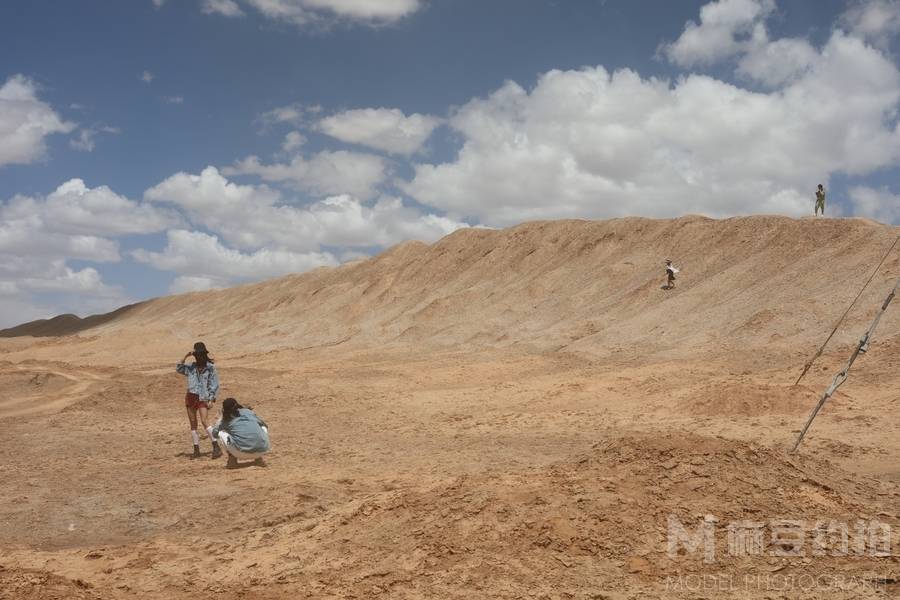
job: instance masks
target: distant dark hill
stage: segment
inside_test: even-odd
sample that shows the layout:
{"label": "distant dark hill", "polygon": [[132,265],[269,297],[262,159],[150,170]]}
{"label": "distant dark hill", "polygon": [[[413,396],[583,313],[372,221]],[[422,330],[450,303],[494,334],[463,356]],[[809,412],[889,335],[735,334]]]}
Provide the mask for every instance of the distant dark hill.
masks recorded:
{"label": "distant dark hill", "polygon": [[39,337],[49,337],[70,335],[100,325],[110,322],[122,316],[144,303],[138,303],[122,307],[112,312],[81,318],[73,314],[64,314],[48,319],[42,319],[26,323],[9,328],[0,330],[0,336],[5,338],[26,336]]}

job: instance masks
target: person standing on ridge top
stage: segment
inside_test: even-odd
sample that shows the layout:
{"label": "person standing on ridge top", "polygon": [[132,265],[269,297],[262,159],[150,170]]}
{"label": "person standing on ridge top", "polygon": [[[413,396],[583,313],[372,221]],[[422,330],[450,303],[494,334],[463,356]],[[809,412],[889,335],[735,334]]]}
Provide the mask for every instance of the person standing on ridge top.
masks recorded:
{"label": "person standing on ridge top", "polygon": [[815,213],[817,216],[820,209],[823,217],[824,216],[825,204],[825,192],[824,188],[822,184],[818,184],[818,186],[815,195],[816,195],[815,208]]}
{"label": "person standing on ridge top", "polygon": [[675,287],[675,274],[679,271],[672,263],[672,261],[667,259],[666,262],[666,274],[667,282],[663,289],[671,289]]}
{"label": "person standing on ridge top", "polygon": [[[207,418],[209,407],[216,399],[220,386],[217,372],[212,360],[203,342],[196,342],[191,350],[176,366],[176,371],[187,377],[187,392],[185,398],[185,404],[191,429],[193,448],[192,458],[200,458],[199,441],[199,436],[197,432],[197,418],[199,413],[200,420],[209,437],[212,444],[212,454],[211,458],[215,459],[223,455],[216,439],[213,434],[213,428],[207,424]],[[193,355],[195,360],[193,364],[186,364],[186,360]]]}

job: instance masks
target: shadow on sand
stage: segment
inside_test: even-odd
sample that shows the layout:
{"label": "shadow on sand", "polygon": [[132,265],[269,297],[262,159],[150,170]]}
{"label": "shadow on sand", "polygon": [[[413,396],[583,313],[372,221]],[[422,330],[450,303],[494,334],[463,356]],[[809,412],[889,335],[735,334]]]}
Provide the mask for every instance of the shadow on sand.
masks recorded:
{"label": "shadow on sand", "polygon": [[228,464],[227,463],[226,468],[234,470],[235,469],[242,469],[252,467],[259,467],[264,468],[268,466],[266,462],[261,458],[250,461],[240,462]]}
{"label": "shadow on sand", "polygon": [[[194,459],[193,454],[190,450],[185,452],[181,452],[174,455],[175,458],[181,458]],[[208,459],[211,457],[212,451],[207,451],[205,452],[201,452],[199,457],[196,458],[200,459],[203,458]]]}

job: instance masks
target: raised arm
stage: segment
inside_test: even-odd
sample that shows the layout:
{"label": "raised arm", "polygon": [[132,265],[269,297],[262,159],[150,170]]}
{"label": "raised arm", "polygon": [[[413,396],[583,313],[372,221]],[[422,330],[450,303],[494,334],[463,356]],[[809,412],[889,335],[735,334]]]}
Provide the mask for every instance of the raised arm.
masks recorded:
{"label": "raised arm", "polygon": [[181,374],[185,375],[187,374],[188,366],[185,361],[194,353],[189,351],[184,357],[176,366],[176,371]]}

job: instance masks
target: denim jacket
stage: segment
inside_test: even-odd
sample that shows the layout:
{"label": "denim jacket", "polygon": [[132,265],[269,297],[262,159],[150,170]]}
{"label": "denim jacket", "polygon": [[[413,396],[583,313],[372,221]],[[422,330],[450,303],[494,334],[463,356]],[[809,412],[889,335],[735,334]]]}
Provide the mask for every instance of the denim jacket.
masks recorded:
{"label": "denim jacket", "polygon": [[237,416],[231,419],[226,425],[219,421],[213,428],[213,436],[217,437],[220,431],[224,431],[228,433],[231,439],[231,443],[240,451],[252,453],[264,453],[270,451],[270,444],[267,424],[251,410],[246,408],[239,408]]}
{"label": "denim jacket", "polygon": [[188,392],[197,394],[201,401],[211,401],[216,399],[219,389],[219,379],[214,363],[207,363],[205,372],[200,373],[196,364],[177,363],[176,367],[176,371],[186,376],[187,380]]}

